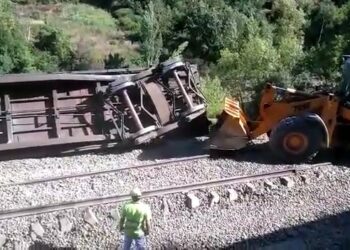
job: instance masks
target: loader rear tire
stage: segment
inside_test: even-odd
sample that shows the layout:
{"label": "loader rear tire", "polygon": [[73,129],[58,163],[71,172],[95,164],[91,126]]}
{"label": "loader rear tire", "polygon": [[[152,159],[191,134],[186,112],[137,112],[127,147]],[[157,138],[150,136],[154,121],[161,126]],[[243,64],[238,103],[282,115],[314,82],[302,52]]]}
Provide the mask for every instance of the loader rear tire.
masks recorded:
{"label": "loader rear tire", "polygon": [[322,144],[322,140],[323,136],[322,131],[319,127],[314,124],[309,122],[303,117],[294,116],[283,119],[271,132],[269,143],[273,153],[280,159],[285,162],[290,163],[301,163],[312,159],[317,154],[320,149]]}

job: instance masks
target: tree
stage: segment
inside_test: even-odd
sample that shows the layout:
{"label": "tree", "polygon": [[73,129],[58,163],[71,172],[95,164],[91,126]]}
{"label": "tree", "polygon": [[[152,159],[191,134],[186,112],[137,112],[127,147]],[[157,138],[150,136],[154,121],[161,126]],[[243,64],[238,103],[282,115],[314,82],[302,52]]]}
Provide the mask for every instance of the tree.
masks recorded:
{"label": "tree", "polygon": [[25,39],[24,35],[22,34],[18,24],[14,17],[11,3],[7,0],[1,0],[0,3],[0,73],[22,72],[26,72],[32,70],[34,61],[30,45]]}
{"label": "tree", "polygon": [[341,55],[350,53],[350,2],[342,3],[339,1],[332,2],[334,1],[325,0],[312,10],[309,17],[310,23],[305,31],[305,47],[308,51],[308,53],[303,64],[302,70],[307,70],[320,77],[324,77],[335,82],[339,80],[341,65],[342,62]]}
{"label": "tree", "polygon": [[220,50],[228,46],[233,46],[237,39],[239,31],[239,23],[242,16],[237,12],[236,12],[222,1],[205,1],[201,0],[196,2],[187,1],[187,9],[183,17],[184,18],[182,22],[184,29],[178,32],[176,31],[172,34],[180,34],[176,40],[177,44],[185,41],[189,41],[188,51],[190,51],[189,56],[202,58],[211,61],[216,61],[220,55]]}
{"label": "tree", "polygon": [[34,45],[36,49],[49,53],[45,55],[50,55],[55,58],[57,58],[58,68],[71,69],[74,57],[74,54],[70,42],[66,36],[61,31],[56,28],[49,25],[44,25],[40,30],[36,38]]}
{"label": "tree", "polygon": [[141,52],[143,56],[144,61],[147,66],[158,63],[159,57],[161,56],[163,44],[163,41],[160,24],[156,15],[156,10],[155,12],[156,6],[151,0],[143,16],[141,28],[141,37],[142,41],[141,48]]}

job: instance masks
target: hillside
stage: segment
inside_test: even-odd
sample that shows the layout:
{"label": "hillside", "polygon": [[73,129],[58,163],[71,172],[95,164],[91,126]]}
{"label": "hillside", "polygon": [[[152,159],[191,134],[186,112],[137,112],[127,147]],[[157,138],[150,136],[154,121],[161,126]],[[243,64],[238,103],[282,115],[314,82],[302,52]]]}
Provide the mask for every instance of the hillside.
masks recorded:
{"label": "hillside", "polygon": [[[106,0],[102,1],[92,0],[0,0],[0,19],[0,73],[10,73],[34,71],[50,72],[59,70],[143,66],[147,66],[181,53],[185,59],[199,64],[203,78],[203,90],[209,100],[209,115],[215,115],[220,109],[224,95],[247,96],[247,91],[257,94],[266,81],[281,85],[304,89],[310,87],[312,82],[324,84],[336,84],[340,82],[342,54],[350,54],[350,1],[346,0],[279,0],[273,1],[263,0],[220,0],[216,1],[206,0],[193,1],[189,0]],[[252,99],[257,99],[253,94]]]}
{"label": "hillside", "polygon": [[[119,54],[122,58],[128,58],[130,64],[130,60],[138,56],[138,47],[137,43],[132,43],[126,38],[125,34],[116,23],[116,20],[112,17],[110,13],[102,9],[86,4],[59,3],[57,4],[38,4],[16,5],[15,14],[26,32],[26,36],[30,41],[34,41],[40,28],[44,25],[50,26],[60,30],[68,37],[74,52],[78,61],[76,67],[79,69],[102,69],[106,66],[105,61],[110,57],[114,57]],[[115,65],[116,68],[124,65]]]}

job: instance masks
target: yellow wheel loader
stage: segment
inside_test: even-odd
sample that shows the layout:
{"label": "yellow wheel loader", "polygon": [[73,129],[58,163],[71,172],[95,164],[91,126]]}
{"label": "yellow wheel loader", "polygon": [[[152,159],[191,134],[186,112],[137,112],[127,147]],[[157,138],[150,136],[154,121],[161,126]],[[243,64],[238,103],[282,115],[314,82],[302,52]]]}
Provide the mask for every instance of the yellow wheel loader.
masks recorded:
{"label": "yellow wheel loader", "polygon": [[340,90],[336,93],[324,91],[309,93],[287,88],[281,88],[268,83],[262,92],[259,108],[259,114],[256,120],[251,120],[242,109],[239,102],[235,99],[226,98],[224,108],[218,119],[216,126],[210,139],[210,148],[217,150],[238,150],[245,147],[254,139],[266,133],[269,137],[269,144],[272,151],[277,157],[286,162],[291,163],[300,163],[308,160],[317,154],[320,149],[327,148],[343,147],[350,142],[350,103],[346,103],[350,98],[350,56],[344,56],[343,79]]}

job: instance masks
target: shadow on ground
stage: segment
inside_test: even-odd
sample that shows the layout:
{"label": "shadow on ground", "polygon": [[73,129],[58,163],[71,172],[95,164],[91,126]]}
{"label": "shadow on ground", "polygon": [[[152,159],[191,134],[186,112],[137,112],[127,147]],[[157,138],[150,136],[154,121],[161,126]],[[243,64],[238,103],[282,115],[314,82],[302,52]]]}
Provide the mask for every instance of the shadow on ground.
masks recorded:
{"label": "shadow on ground", "polygon": [[78,248],[68,247],[56,247],[52,245],[46,244],[39,242],[35,242],[33,245],[29,246],[28,250],[75,250]]}
{"label": "shadow on ground", "polygon": [[209,150],[206,149],[207,145],[207,141],[202,138],[189,138],[185,139],[164,140],[156,144],[152,145],[152,147],[143,147],[142,152],[138,157],[139,160],[154,160],[159,159],[178,158],[194,156],[198,155],[209,154]]}
{"label": "shadow on ground", "polygon": [[[232,159],[236,161],[240,161],[256,163],[273,165],[284,164],[284,162],[278,159],[273,153],[266,142],[261,144],[250,145],[238,151],[211,151],[211,158],[223,158]],[[316,157],[309,162],[311,164],[330,162],[334,165],[350,166],[350,159],[348,156],[350,152],[338,149],[334,150],[328,149],[319,152]]]}
{"label": "shadow on ground", "polygon": [[349,211],[334,215],[325,217],[315,221],[277,231],[273,233],[242,241],[220,249],[224,250],[228,249],[247,250],[259,249],[266,250],[295,250],[318,249],[329,249],[346,250],[350,249],[350,212]]}
{"label": "shadow on ground", "polygon": [[107,144],[91,145],[85,144],[78,148],[76,145],[65,145],[45,147],[41,147],[29,149],[11,150],[13,151],[0,152],[0,161],[5,161],[9,160],[33,158],[56,157],[62,157],[92,154],[97,155],[116,154],[120,154],[132,151],[133,150],[141,150],[142,152],[138,158],[141,160],[149,160],[162,159],[192,156],[202,154],[209,153],[205,148],[205,142],[192,138],[180,138],[172,140],[166,139],[148,144],[136,146],[128,145],[116,144],[111,147],[111,146]]}
{"label": "shadow on ground", "polygon": [[[339,214],[325,217],[318,220],[276,231],[272,233],[244,240],[225,247],[216,247],[214,242],[202,242],[202,247],[199,249],[216,249],[227,250],[231,249],[236,250],[302,250],[315,249],[346,250],[350,249],[350,212],[347,211]],[[56,247],[42,243],[37,242],[29,247],[29,250],[74,250],[77,248],[62,248]],[[168,243],[156,249],[185,249],[177,244]],[[232,228],[232,230],[239,230],[239,228]]]}
{"label": "shadow on ground", "polygon": [[146,144],[135,146],[130,144],[118,142],[100,143],[101,144],[92,143],[88,143],[65,145],[46,146],[24,149],[19,149],[4,151],[0,152],[0,161],[5,161],[9,160],[33,158],[54,157],[61,157],[92,154],[98,155],[113,154],[120,154],[134,150],[142,150],[142,155],[138,158],[141,160],[147,160],[160,159],[172,157],[183,157],[206,153],[204,142],[199,141],[195,138],[180,134],[175,134],[148,144]]}
{"label": "shadow on ground", "polygon": [[12,150],[8,151],[0,152],[0,161],[4,161],[18,159],[36,158],[51,157],[63,157],[77,155],[95,154],[98,155],[110,154],[112,153],[119,154],[130,151],[138,147],[132,147],[129,145],[115,145],[112,147],[108,144],[82,144],[78,149],[77,145],[61,145],[57,146],[41,147],[25,149]]}
{"label": "shadow on ground", "polygon": [[250,145],[242,149],[235,151],[220,151],[212,150],[210,153],[212,158],[223,158],[232,159],[236,161],[240,161],[257,163],[264,164],[282,164],[280,163],[282,162],[275,158],[271,151],[266,142],[265,144],[260,144]]}
{"label": "shadow on ground", "polygon": [[[257,144],[250,145],[240,150],[234,151],[210,151],[207,137],[189,137],[176,135],[175,136],[156,141],[150,144],[135,146],[125,144],[115,143],[111,146],[110,144],[85,144],[78,148],[77,145],[66,145],[17,150],[14,151],[0,152],[0,161],[31,158],[56,157],[63,157],[77,155],[96,154],[94,155],[120,154],[138,149],[142,151],[138,157],[139,161],[187,157],[206,154],[210,154],[212,158],[224,158],[222,159],[273,165],[284,164],[281,160],[277,159],[273,154],[267,143]],[[337,149],[335,150],[328,149],[319,153],[310,163],[315,163],[330,162],[334,165],[350,166],[349,151]]]}

